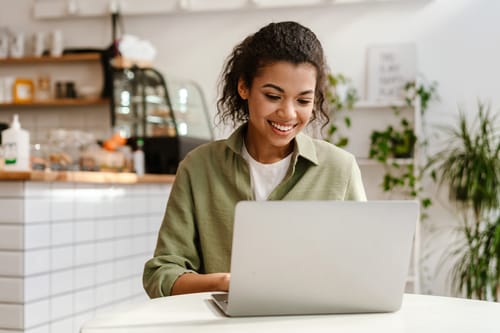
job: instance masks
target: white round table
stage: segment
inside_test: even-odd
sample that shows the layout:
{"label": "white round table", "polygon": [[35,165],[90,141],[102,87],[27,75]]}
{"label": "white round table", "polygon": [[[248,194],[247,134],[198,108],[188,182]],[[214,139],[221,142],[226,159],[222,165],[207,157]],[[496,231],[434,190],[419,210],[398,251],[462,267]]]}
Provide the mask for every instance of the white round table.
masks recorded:
{"label": "white round table", "polygon": [[407,333],[473,333],[500,333],[500,303],[488,302],[436,296],[405,294],[401,309],[395,313],[289,316],[231,318],[224,316],[212,302],[210,293],[193,294],[160,298],[127,305],[108,312],[103,312],[84,324],[80,333],[140,333],[197,332],[235,332],[239,333],[272,332],[331,332],[354,333],[360,332]]}

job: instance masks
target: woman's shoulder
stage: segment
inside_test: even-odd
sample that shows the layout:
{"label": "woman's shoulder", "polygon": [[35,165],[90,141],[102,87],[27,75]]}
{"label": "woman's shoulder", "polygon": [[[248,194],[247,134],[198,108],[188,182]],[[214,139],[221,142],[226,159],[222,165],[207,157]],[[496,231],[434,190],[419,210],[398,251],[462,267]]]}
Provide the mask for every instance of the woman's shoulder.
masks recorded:
{"label": "woman's shoulder", "polygon": [[197,160],[212,157],[215,153],[220,152],[226,147],[225,140],[223,139],[221,140],[217,140],[202,144],[196,147],[187,153],[185,159],[193,159]]}
{"label": "woman's shoulder", "polygon": [[192,168],[199,169],[200,165],[202,165],[206,168],[212,165],[218,161],[224,160],[227,153],[227,147],[226,140],[222,139],[223,140],[219,140],[208,142],[196,147],[187,153],[183,160],[180,163],[180,167],[185,168]]}

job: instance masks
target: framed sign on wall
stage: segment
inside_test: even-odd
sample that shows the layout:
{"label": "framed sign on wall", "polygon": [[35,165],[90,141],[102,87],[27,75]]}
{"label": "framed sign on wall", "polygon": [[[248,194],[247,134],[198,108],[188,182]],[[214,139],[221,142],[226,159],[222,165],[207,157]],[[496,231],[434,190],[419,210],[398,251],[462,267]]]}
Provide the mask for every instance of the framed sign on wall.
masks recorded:
{"label": "framed sign on wall", "polygon": [[410,43],[406,44],[398,44],[376,45],[367,47],[367,58],[366,99],[370,101],[393,101],[402,100],[404,96],[403,86],[409,81],[415,80],[416,76],[416,48],[415,44]]}

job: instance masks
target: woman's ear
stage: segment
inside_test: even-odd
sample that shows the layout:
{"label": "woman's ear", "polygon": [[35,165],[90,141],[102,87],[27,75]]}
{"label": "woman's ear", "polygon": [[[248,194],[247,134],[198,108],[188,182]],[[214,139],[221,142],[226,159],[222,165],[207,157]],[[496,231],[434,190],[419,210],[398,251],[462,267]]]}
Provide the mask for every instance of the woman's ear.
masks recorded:
{"label": "woman's ear", "polygon": [[248,98],[248,90],[247,86],[242,78],[241,77],[238,81],[238,93],[240,97],[244,100],[247,100]]}

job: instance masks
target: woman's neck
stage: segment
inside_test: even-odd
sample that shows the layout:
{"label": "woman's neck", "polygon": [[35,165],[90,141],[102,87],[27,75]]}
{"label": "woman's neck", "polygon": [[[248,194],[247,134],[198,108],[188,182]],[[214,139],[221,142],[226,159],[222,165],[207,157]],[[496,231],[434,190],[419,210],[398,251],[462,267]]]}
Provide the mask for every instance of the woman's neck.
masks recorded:
{"label": "woman's neck", "polygon": [[277,147],[270,145],[259,145],[253,144],[252,140],[248,140],[248,136],[246,136],[244,142],[246,148],[249,154],[257,161],[264,164],[268,164],[277,162],[283,159],[293,152],[294,145],[294,141],[290,142],[288,146],[282,147]]}

